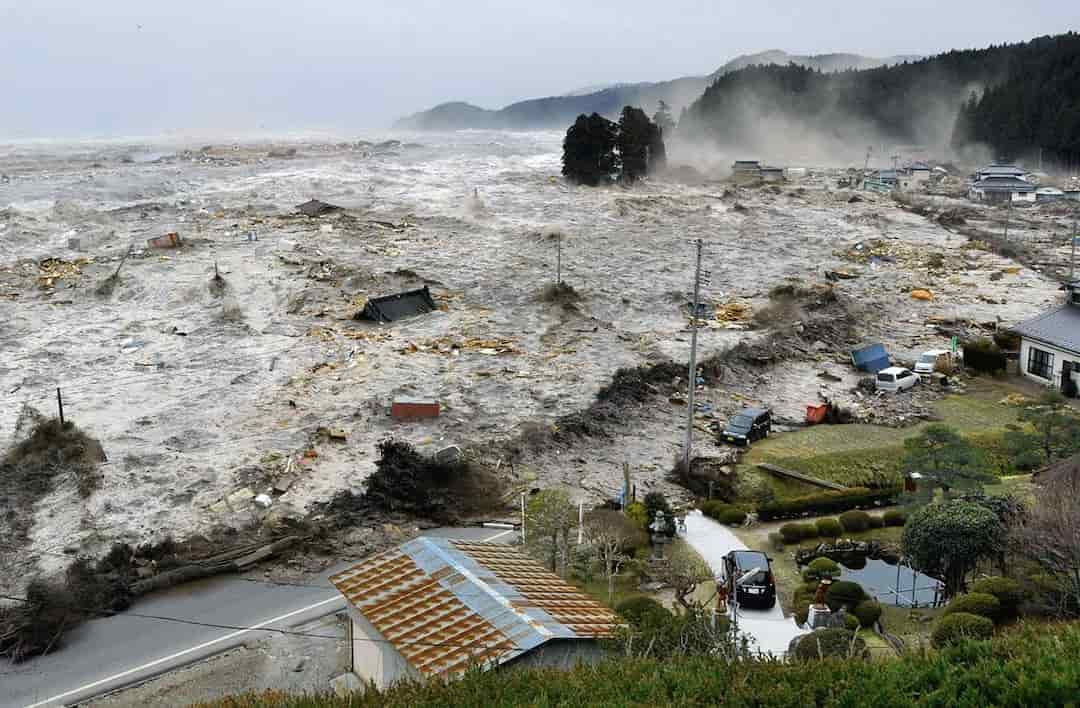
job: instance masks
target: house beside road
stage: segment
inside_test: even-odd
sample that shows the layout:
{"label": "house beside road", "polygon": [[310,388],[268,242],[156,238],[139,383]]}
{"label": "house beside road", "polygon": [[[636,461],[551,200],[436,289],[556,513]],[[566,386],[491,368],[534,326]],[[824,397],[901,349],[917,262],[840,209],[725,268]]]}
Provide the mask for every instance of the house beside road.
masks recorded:
{"label": "house beside road", "polygon": [[441,538],[421,537],[369,558],[329,579],[346,598],[349,618],[352,672],[365,683],[371,681],[381,690],[401,680],[453,679],[471,668],[506,670],[511,667],[570,668],[579,663],[594,662],[602,658],[601,640],[611,637],[620,622],[614,613],[515,549],[502,544],[457,541]]}
{"label": "house beside road", "polygon": [[1080,383],[1080,280],[1074,280],[1064,286],[1066,302],[1036,317],[1021,323],[1011,329],[1021,336],[1019,367],[1022,374],[1030,379],[1059,390],[1064,394],[1074,396]]}

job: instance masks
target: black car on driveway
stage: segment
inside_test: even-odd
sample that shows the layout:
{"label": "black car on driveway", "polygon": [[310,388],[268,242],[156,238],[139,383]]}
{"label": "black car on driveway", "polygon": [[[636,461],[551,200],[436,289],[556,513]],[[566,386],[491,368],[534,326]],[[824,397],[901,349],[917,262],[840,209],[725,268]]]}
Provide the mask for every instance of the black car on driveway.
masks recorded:
{"label": "black car on driveway", "polygon": [[772,418],[770,410],[765,408],[746,408],[730,418],[720,434],[721,441],[743,446],[748,445],[752,442],[766,437],[770,434]]}
{"label": "black car on driveway", "polygon": [[[776,605],[776,589],[774,577],[771,571],[770,559],[763,552],[748,550],[734,550],[724,556],[724,579],[728,589],[729,597],[735,597],[740,606],[770,609]],[[738,580],[754,569],[758,569],[756,573],[741,584],[737,584]]]}

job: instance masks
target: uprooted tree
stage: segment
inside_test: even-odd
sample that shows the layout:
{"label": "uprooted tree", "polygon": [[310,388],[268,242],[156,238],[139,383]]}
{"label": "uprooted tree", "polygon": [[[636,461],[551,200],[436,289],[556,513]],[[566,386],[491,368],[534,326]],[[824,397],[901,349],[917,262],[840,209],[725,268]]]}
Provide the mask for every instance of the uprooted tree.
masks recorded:
{"label": "uprooted tree", "polygon": [[501,485],[498,478],[484,467],[474,464],[463,458],[445,462],[419,452],[408,442],[386,438],[377,445],[380,455],[375,471],[366,481],[366,501],[378,508],[393,512],[402,512],[428,518],[439,523],[451,523],[471,514],[492,510],[500,503]]}

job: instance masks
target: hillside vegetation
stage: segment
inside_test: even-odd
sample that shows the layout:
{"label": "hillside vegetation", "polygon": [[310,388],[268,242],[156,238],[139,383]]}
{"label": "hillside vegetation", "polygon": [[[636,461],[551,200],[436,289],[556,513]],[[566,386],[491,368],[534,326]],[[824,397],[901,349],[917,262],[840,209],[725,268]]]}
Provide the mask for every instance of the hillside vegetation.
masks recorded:
{"label": "hillside vegetation", "polygon": [[1031,626],[994,641],[967,641],[942,651],[915,652],[891,661],[829,660],[787,664],[767,661],[720,662],[710,656],[665,660],[614,660],[594,666],[581,666],[571,671],[508,671],[476,672],[450,684],[405,685],[383,692],[372,692],[341,698],[328,695],[297,697],[279,693],[233,697],[207,705],[217,708],[327,708],[339,706],[371,707],[474,706],[592,706],[596,705],[685,706],[715,705],[738,706],[1056,706],[1074,705],[1080,690],[1080,624]]}

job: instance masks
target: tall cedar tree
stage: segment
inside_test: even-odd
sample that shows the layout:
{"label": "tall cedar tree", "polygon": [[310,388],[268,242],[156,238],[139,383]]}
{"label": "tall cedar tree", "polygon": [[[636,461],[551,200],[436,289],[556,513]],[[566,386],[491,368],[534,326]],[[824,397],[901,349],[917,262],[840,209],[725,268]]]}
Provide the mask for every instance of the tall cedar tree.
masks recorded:
{"label": "tall cedar tree", "polygon": [[619,126],[594,112],[591,116],[580,115],[575,122],[568,130],[563,143],[563,175],[571,181],[581,184],[593,186],[609,182],[618,169],[618,160],[615,151]]}
{"label": "tall cedar tree", "polygon": [[650,172],[650,155],[654,150],[657,135],[659,131],[640,108],[625,106],[620,117],[617,145],[622,164],[622,180],[631,183],[647,176]]}

